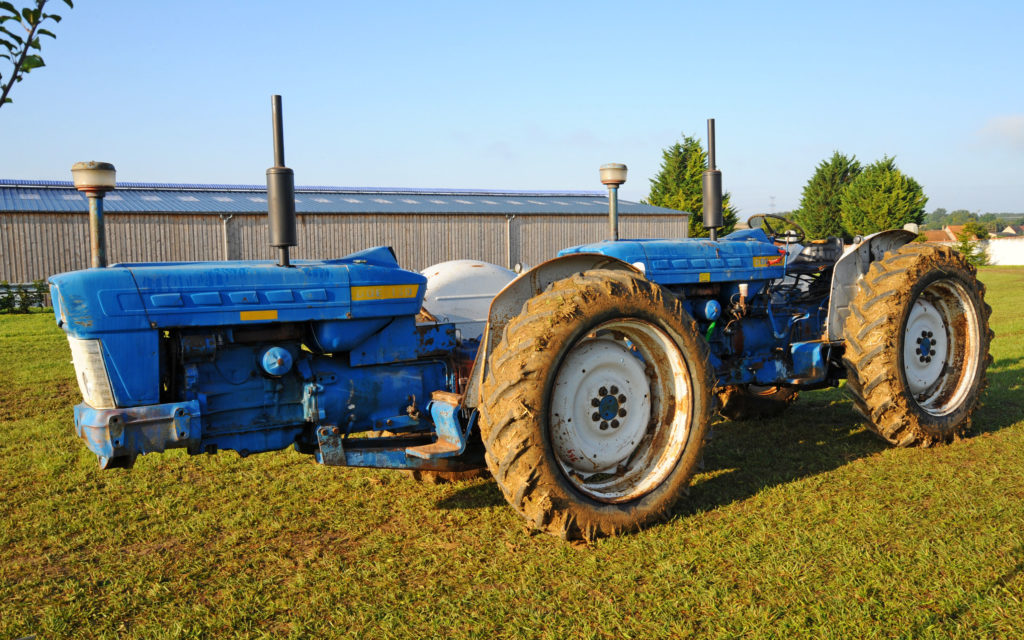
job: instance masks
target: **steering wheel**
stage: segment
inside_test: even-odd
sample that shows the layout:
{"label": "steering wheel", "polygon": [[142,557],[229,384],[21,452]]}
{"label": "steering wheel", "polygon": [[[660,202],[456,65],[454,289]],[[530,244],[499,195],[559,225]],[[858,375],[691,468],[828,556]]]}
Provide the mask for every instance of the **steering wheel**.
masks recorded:
{"label": "steering wheel", "polygon": [[[747,220],[751,228],[763,228],[770,237],[776,242],[780,242],[786,244],[803,244],[806,237],[806,232],[795,222],[781,216],[772,214],[754,214]],[[774,219],[787,226],[793,228],[786,229],[780,233],[769,224],[769,219]],[[755,226],[754,219],[759,219],[761,223]]]}

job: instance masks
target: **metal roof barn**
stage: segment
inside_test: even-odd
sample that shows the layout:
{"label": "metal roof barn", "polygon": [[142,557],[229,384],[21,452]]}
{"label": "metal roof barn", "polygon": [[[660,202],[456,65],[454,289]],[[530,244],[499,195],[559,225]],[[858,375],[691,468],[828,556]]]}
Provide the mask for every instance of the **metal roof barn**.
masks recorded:
{"label": "metal roof barn", "polygon": [[[392,245],[403,267],[418,270],[435,263],[464,257],[508,266],[539,263],[567,246],[604,239],[607,235],[608,197],[597,191],[537,191],[312,187],[295,187],[299,242],[292,255],[298,259],[336,258],[371,246]],[[103,199],[110,263],[272,258],[267,241],[266,186],[141,183],[122,183]],[[0,280],[23,283],[61,272],[89,267],[88,200],[68,182],[0,180]],[[620,237],[686,237],[689,214],[619,199]]]}

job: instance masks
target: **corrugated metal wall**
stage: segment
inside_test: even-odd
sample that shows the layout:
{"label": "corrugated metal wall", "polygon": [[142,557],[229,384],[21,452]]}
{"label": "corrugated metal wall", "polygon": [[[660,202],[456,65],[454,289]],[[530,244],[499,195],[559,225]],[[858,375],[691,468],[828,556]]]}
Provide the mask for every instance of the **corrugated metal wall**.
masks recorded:
{"label": "corrugated metal wall", "polygon": [[[564,247],[601,240],[608,235],[606,215],[519,215],[509,222],[503,215],[469,214],[396,214],[390,215],[298,214],[298,245],[291,255],[297,259],[320,259],[340,257],[357,250],[380,245],[393,246],[403,267],[419,270],[435,263],[458,258],[477,259],[505,266],[508,262],[507,230],[511,228],[511,263],[534,265],[553,256]],[[203,214],[109,214],[105,215],[109,262],[146,262],[219,260],[224,257],[224,228],[226,223],[230,259],[270,259],[275,257],[267,243],[266,215],[237,214],[224,224],[219,216]],[[87,268],[90,262],[88,219],[86,214],[4,213],[0,215],[0,281],[29,282],[65,271]],[[683,237],[686,232],[686,218],[678,215],[624,215],[619,218],[621,238],[662,238]]]}

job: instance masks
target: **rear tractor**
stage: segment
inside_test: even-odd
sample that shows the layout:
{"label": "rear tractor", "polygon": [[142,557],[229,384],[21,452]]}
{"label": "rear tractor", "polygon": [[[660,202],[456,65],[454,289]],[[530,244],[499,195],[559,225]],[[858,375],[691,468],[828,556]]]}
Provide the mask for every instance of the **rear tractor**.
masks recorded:
{"label": "rear tractor", "polygon": [[[403,469],[431,479],[457,478],[487,468],[512,506],[535,528],[567,538],[592,538],[640,528],[666,517],[694,475],[714,412],[736,419],[776,415],[794,401],[799,390],[837,386],[842,379],[869,429],[894,446],[927,446],[951,441],[966,430],[983,388],[989,357],[988,307],[973,267],[949,247],[917,243],[913,232],[899,229],[872,234],[845,248],[839,238],[807,243],[799,226],[766,214],[721,239],[721,174],[715,169],[713,121],[709,121],[709,169],[704,175],[704,221],[711,239],[618,240],[612,203],[612,240],[566,248],[557,257],[518,275],[494,265],[455,260],[418,273],[401,269],[391,248],[377,247],[332,260],[288,260],[295,241],[293,172],[284,166],[279,97],[274,96],[275,166],[267,171],[271,242],[281,257],[275,261],[122,264],[55,275],[50,280],[57,323],[66,331],[84,401],[73,412],[77,432],[105,468],[130,468],[139,455],[180,447],[195,455],[229,449],[244,455],[293,447],[322,464]],[[625,178],[612,166],[603,176],[614,187]]]}

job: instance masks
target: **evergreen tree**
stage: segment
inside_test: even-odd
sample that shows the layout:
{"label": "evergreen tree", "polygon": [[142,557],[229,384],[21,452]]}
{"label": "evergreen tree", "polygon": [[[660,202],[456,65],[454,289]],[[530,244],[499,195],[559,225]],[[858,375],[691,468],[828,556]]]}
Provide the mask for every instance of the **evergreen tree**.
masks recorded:
{"label": "evergreen tree", "polygon": [[844,229],[849,236],[865,235],[889,229],[901,228],[908,223],[923,223],[925,216],[925,206],[927,198],[918,182],[898,169],[893,158],[887,156],[867,167],[851,181],[841,195],[841,215]]}
{"label": "evergreen tree", "polygon": [[[651,190],[646,203],[657,206],[690,212],[689,227],[689,237],[707,237],[709,233],[702,223],[703,211],[702,175],[707,168],[707,155],[700,141],[693,137],[684,135],[683,140],[663,150],[663,157],[660,171],[655,178],[650,180]],[[728,191],[723,196],[723,226],[719,231],[723,235],[732,231],[738,219],[737,213],[730,205]]]}
{"label": "evergreen tree", "polygon": [[810,239],[844,236],[840,210],[842,192],[846,187],[861,171],[861,166],[855,157],[848,157],[835,150],[831,159],[822,161],[817,167],[814,174],[804,187],[799,207],[794,213],[794,219],[805,231]]}

